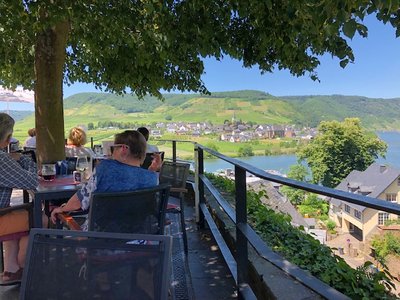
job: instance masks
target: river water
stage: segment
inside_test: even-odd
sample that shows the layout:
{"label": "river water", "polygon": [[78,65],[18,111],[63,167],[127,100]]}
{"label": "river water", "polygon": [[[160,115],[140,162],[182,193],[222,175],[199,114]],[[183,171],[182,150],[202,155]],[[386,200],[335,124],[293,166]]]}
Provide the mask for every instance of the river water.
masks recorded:
{"label": "river water", "polygon": [[[277,156],[262,156],[242,157],[237,159],[264,170],[276,170],[286,175],[291,165],[297,164],[297,159],[295,155],[279,155]],[[378,162],[400,169],[400,132],[377,132],[377,135],[388,144],[387,154],[385,159],[379,157]],[[232,165],[219,159],[209,159],[205,161],[205,172],[214,172],[221,169],[232,168]]]}

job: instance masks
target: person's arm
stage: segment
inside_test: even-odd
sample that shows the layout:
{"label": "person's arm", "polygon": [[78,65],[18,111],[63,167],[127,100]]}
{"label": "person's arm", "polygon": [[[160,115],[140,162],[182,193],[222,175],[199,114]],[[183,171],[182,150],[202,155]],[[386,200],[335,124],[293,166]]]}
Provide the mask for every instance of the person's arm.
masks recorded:
{"label": "person's arm", "polygon": [[8,188],[29,189],[35,189],[38,185],[38,177],[37,172],[36,165],[30,158],[19,153],[13,153],[9,155],[5,154],[0,156],[0,186]]}
{"label": "person's arm", "polygon": [[161,169],[162,162],[161,158],[161,154],[159,153],[154,153],[152,157],[153,157],[152,163],[151,164],[148,169],[148,170],[152,171],[157,172]]}
{"label": "person's arm", "polygon": [[90,199],[92,194],[96,189],[97,183],[96,185],[97,179],[96,170],[95,170],[92,177],[83,185],[81,189],[76,192],[68,201],[68,202],[64,204],[59,207],[53,209],[51,213],[51,219],[54,224],[57,218],[57,214],[62,213],[68,212],[76,210],[81,209],[85,210],[89,208]]}
{"label": "person's arm", "polygon": [[51,213],[51,220],[54,224],[56,223],[57,215],[57,214],[62,213],[64,213],[77,210],[81,208],[81,202],[78,197],[76,193],[68,200],[68,202],[64,204],[59,207],[54,208]]}

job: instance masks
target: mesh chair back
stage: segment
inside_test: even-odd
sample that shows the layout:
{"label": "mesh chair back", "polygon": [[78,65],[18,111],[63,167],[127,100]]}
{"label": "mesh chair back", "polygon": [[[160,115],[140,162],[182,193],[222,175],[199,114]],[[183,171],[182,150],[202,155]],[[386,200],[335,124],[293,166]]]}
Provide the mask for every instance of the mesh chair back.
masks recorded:
{"label": "mesh chair back", "polygon": [[38,300],[59,299],[167,299],[170,274],[171,248],[172,237],[156,235],[127,234],[39,229],[31,230],[27,256],[20,293],[20,299]]}
{"label": "mesh chair back", "polygon": [[132,192],[94,193],[91,201],[89,213],[89,230],[96,231],[131,233],[163,234],[167,201],[169,196],[169,185],[161,185],[150,189],[137,190]]}
{"label": "mesh chair back", "polygon": [[189,172],[190,165],[186,163],[173,162],[169,161],[165,161],[162,166],[160,172],[159,178],[160,184],[169,184],[173,188],[186,188],[186,183]]}

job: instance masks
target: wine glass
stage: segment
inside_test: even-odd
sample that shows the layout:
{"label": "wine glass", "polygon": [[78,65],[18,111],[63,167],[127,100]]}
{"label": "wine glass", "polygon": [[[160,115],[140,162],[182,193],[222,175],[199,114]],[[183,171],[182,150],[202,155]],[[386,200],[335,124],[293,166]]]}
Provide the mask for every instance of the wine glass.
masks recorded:
{"label": "wine glass", "polygon": [[89,163],[87,157],[85,156],[79,156],[78,158],[77,156],[76,166],[76,170],[83,172],[84,171],[89,168]]}
{"label": "wine glass", "polygon": [[91,174],[90,165],[87,157],[85,156],[80,156],[77,158],[76,165],[76,170],[80,172],[81,173],[82,181],[84,181],[84,182],[88,180]]}

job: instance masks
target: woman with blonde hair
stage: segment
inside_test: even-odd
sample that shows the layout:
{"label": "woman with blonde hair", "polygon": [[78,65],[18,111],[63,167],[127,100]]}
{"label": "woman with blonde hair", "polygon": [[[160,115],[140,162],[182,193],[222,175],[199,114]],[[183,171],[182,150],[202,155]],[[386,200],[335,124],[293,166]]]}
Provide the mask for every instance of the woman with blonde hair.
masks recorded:
{"label": "woman with blonde hair", "polygon": [[87,141],[86,134],[84,130],[80,127],[75,127],[70,130],[69,136],[67,140],[67,144],[65,148],[66,157],[70,157],[85,156],[90,158],[91,160],[95,155],[95,154],[92,149],[84,147]]}
{"label": "woman with blonde hair", "polygon": [[36,148],[36,129],[34,128],[30,128],[28,131],[28,133],[29,137],[25,140],[24,147],[32,148]]}

